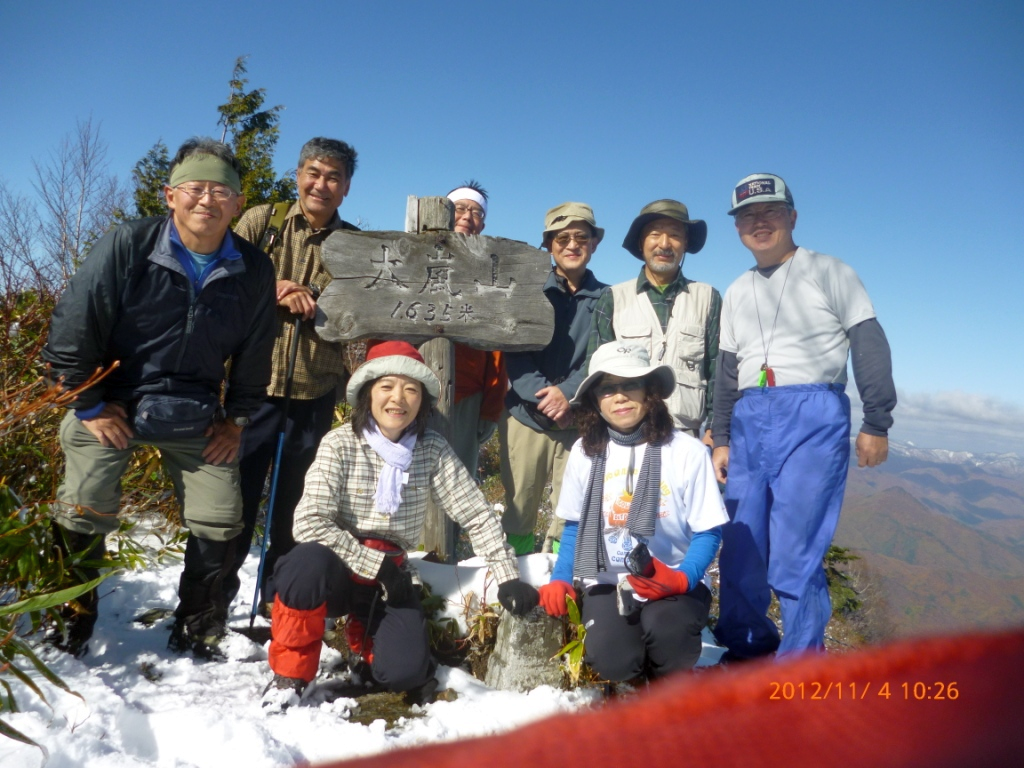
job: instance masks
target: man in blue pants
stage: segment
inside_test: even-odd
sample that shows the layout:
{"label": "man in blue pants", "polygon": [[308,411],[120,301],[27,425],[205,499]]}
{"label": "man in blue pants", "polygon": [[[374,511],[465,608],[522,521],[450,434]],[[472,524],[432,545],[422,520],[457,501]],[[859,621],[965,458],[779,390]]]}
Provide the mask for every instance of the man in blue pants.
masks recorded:
{"label": "man in blue pants", "polygon": [[[792,238],[797,216],[790,187],[777,175],[762,173],[745,177],[733,190],[731,211],[741,241],[753,254],[757,266],[742,275],[728,288],[723,305],[713,428],[713,460],[719,482],[726,483],[725,499],[731,522],[724,527],[720,567],[720,617],[714,634],[733,660],[824,649],[824,631],[832,611],[822,562],[834,535],[842,504],[850,451],[850,403],[845,391],[848,357],[852,350],[853,369],[865,416],[855,443],[859,467],[874,467],[887,459],[891,412],[896,403],[888,342],[857,273],[838,259],[797,246]],[[766,616],[772,590],[780,601],[784,631],[782,640],[773,621]]]}

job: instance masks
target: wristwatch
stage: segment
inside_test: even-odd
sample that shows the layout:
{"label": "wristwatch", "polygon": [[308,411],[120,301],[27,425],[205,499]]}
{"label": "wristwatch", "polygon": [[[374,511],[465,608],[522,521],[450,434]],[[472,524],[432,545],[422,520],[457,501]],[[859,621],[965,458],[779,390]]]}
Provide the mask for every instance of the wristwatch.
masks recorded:
{"label": "wristwatch", "polygon": [[251,423],[251,419],[247,416],[235,416],[227,419],[236,426],[245,428],[247,426]]}

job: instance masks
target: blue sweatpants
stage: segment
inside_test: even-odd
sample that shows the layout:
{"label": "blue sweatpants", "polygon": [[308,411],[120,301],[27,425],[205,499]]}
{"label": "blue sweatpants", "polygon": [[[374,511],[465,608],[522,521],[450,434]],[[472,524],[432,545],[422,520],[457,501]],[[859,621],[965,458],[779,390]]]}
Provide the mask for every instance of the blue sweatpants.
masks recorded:
{"label": "blue sweatpants", "polygon": [[[732,415],[729,461],[725,500],[731,523],[724,526],[720,566],[720,615],[715,633],[719,642],[740,658],[755,657],[778,651],[779,655],[823,648],[825,628],[832,612],[823,562],[837,525],[845,489],[850,449],[850,404],[842,385],[817,384],[744,389]],[[766,616],[772,590],[780,601],[784,634],[781,641],[774,622]]]}

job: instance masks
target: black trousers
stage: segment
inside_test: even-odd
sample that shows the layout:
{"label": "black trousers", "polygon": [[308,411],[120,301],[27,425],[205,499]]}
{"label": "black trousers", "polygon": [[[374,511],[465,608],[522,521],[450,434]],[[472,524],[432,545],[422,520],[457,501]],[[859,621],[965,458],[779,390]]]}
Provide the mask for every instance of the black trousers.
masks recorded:
{"label": "black trousers", "polygon": [[582,608],[582,622],[587,627],[585,661],[606,681],[623,681],[642,676],[657,678],[679,671],[691,669],[700,657],[702,645],[701,633],[707,621],[711,604],[711,591],[702,583],[688,593],[639,604],[636,610],[628,616],[619,615],[615,586],[601,584],[588,588],[585,593]]}
{"label": "black trousers", "polygon": [[[303,493],[305,475],[315,456],[320,442],[330,429],[334,418],[335,394],[334,390],[316,400],[290,400],[274,506],[269,533],[270,541],[261,588],[267,601],[273,600],[272,591],[265,588],[277,560],[295,546],[292,531],[295,509]],[[269,470],[276,453],[284,404],[284,398],[270,397],[262,405],[243,432],[239,464],[244,528],[239,537],[234,572],[240,569],[249,551]]]}
{"label": "black trousers", "polygon": [[418,597],[413,597],[407,604],[395,605],[384,604],[379,586],[355,583],[352,572],[330,548],[318,543],[301,543],[278,561],[275,573],[276,598],[289,608],[297,610],[313,610],[326,602],[328,618],[340,617],[352,613],[364,623],[373,642],[372,672],[375,679],[393,691],[410,691],[419,688],[434,676],[435,666],[430,655],[426,621]]}

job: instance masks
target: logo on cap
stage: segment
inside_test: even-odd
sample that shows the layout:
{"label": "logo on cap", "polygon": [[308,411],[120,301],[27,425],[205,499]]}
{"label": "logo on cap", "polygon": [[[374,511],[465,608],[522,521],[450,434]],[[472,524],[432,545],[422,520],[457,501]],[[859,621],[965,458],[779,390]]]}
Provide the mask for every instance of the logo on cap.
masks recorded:
{"label": "logo on cap", "polygon": [[736,200],[737,204],[751,197],[766,194],[771,195],[775,194],[775,179],[757,179],[748,182],[736,188]]}

